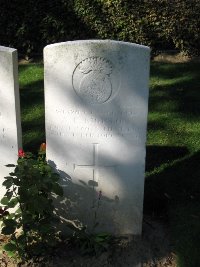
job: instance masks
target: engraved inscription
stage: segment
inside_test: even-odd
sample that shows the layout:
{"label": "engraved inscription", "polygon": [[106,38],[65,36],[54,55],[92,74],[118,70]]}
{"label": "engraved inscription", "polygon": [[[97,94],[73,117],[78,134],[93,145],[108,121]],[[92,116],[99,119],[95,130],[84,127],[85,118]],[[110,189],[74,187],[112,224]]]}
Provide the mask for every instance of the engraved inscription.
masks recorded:
{"label": "engraved inscription", "polygon": [[[76,86],[73,82],[74,91],[83,99],[92,104],[100,104],[104,103],[108,101],[112,95],[112,84],[110,76],[112,72],[113,67],[110,61],[104,58],[100,57],[91,57],[85,59],[78,64],[74,70],[73,79],[81,79],[76,84]],[[78,75],[77,72],[81,73],[81,76]]]}
{"label": "engraved inscription", "polygon": [[47,124],[48,135],[51,136],[70,137],[91,139],[89,138],[108,138],[129,136],[129,137],[136,142],[141,142],[141,137],[140,130],[135,128],[135,119],[138,115],[137,106],[136,109],[132,108],[127,108],[122,111],[118,112],[112,111],[102,111],[99,117],[95,116],[94,112],[88,112],[75,109],[63,110],[65,109],[56,109],[55,111],[59,116],[61,123],[57,124],[52,122]]}
{"label": "engraved inscription", "polygon": [[94,112],[88,112],[75,109],[63,110],[65,109],[56,109],[55,112],[59,115],[61,123],[57,124],[52,122],[47,124],[48,136],[59,136],[65,138],[71,137],[74,138],[92,139],[96,142],[95,140],[101,138],[106,138],[125,137],[130,138],[135,142],[139,143],[142,141],[140,131],[136,126],[135,119],[138,115],[137,109],[135,110],[132,108],[127,108],[122,111],[118,112],[112,111],[102,111],[99,117],[95,116]]}

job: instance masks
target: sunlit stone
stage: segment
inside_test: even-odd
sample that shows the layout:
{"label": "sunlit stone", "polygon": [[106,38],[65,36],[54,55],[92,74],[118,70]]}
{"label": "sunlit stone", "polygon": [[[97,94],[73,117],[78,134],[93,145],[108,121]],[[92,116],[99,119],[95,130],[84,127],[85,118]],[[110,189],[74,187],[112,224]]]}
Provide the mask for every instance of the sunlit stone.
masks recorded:
{"label": "sunlit stone", "polygon": [[[0,183],[2,184],[4,177],[9,175],[9,172],[12,170],[4,166],[12,163],[16,164],[18,156],[18,148],[21,147],[21,133],[20,110],[19,96],[18,75],[18,71],[17,50],[15,49],[0,46]],[[0,197],[2,197],[4,190],[1,186]]]}
{"label": "sunlit stone", "polygon": [[47,146],[47,157],[52,166],[54,166],[61,175],[66,198],[60,206],[63,216],[67,218],[78,219],[88,226],[88,228],[99,232],[106,231],[117,235],[132,234],[136,235],[141,234],[143,201],[145,159],[145,150],[148,103],[149,56],[150,52],[149,48],[144,46],[135,44],[108,40],[103,41],[95,40],[79,41],[60,43],[47,46],[44,50],[46,130]]}

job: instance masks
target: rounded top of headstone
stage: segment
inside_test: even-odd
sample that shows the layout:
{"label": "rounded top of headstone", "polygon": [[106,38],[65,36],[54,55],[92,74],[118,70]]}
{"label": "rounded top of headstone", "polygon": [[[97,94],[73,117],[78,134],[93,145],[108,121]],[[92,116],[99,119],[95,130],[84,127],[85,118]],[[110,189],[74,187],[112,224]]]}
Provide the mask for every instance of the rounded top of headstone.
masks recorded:
{"label": "rounded top of headstone", "polygon": [[18,50],[13,48],[2,46],[0,46],[0,51],[3,52],[13,53],[14,52]]}
{"label": "rounded top of headstone", "polygon": [[69,45],[73,45],[92,44],[97,44],[101,45],[105,44],[109,44],[109,43],[114,45],[115,44],[129,46],[129,47],[141,49],[148,50],[150,51],[150,48],[147,46],[146,46],[139,44],[128,42],[112,40],[108,39],[102,40],[97,40],[91,39],[93,40],[82,40],[70,41],[57,43],[48,45],[45,48],[44,46],[44,50],[51,48],[54,48],[60,46]]}

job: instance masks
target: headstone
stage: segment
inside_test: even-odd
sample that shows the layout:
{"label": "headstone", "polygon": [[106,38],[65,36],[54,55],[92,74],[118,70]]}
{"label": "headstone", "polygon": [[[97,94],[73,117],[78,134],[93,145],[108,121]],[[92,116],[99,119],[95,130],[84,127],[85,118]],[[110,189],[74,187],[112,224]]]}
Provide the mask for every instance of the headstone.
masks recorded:
{"label": "headstone", "polygon": [[107,40],[90,40],[86,41],[77,41],[60,43],[46,46],[44,50],[45,88],[46,133],[47,149],[47,158],[50,164],[55,167],[62,177],[62,183],[66,197],[60,204],[60,210],[67,213],[65,218],[78,219],[88,226],[91,231],[108,232],[118,235],[140,235],[142,223],[144,182],[145,160],[145,149],[148,105],[148,85],[150,49],[144,46],[130,43]]}
{"label": "headstone", "polygon": [[[15,49],[0,46],[0,183],[2,184],[5,176],[8,176],[12,170],[4,165],[11,164],[16,164],[18,156],[18,149],[22,146],[21,137],[21,133],[20,110],[19,93],[18,78],[18,63],[17,50]],[[0,197],[2,197],[4,193],[4,189],[1,185],[0,193]]]}

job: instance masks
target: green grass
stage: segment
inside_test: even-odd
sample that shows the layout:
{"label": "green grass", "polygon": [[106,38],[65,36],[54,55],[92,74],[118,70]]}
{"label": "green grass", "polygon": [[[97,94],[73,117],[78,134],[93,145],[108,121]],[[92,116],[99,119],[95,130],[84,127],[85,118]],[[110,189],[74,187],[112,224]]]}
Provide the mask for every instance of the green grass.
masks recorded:
{"label": "green grass", "polygon": [[150,89],[149,110],[148,125],[147,148],[146,176],[144,210],[147,213],[165,217],[169,222],[172,240],[174,244],[174,251],[177,255],[177,265],[180,267],[196,267],[200,265],[200,170],[199,166],[200,160],[200,63],[195,63],[175,64],[153,63],[151,67]]}
{"label": "green grass", "polygon": [[19,77],[20,91],[21,109],[22,125],[23,139],[23,143],[24,149],[35,152],[38,148],[41,142],[45,142],[45,134],[44,103],[44,92],[43,73],[44,73],[42,64],[30,64],[26,65],[19,65]]}
{"label": "green grass", "polygon": [[[144,207],[144,213],[159,216],[169,222],[171,235],[174,246],[174,251],[177,255],[177,261],[178,267],[198,267],[200,263],[200,172],[200,67],[200,63],[169,64],[163,63],[152,63],[151,67],[150,88],[147,144],[146,175]],[[25,150],[36,151],[40,143],[45,141],[44,118],[43,64],[19,65],[22,118],[23,142]]]}

